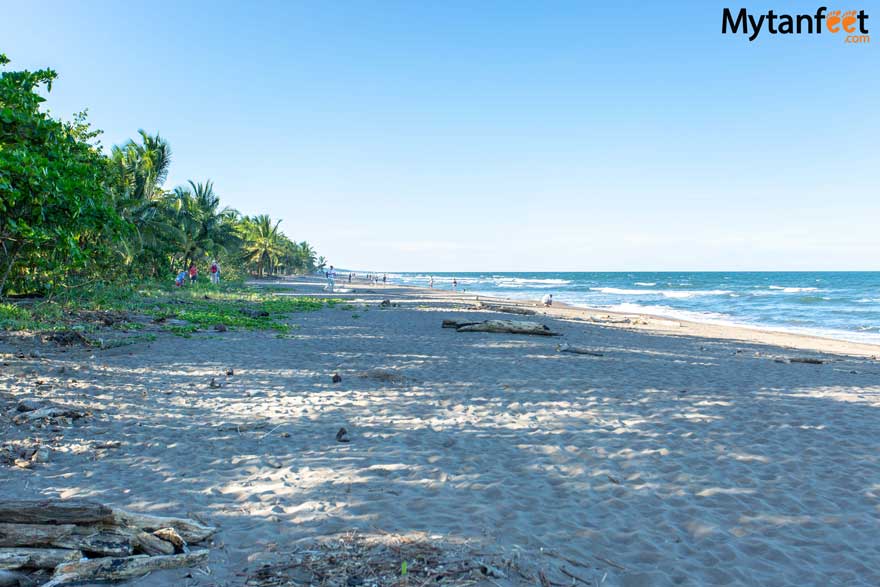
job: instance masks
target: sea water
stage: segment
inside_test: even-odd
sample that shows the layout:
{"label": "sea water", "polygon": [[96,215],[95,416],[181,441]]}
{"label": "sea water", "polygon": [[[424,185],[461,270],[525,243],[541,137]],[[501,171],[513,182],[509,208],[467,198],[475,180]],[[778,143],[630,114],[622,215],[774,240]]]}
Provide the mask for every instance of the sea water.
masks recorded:
{"label": "sea water", "polygon": [[880,272],[565,272],[561,273],[399,273],[388,275],[390,281],[406,285],[427,286],[432,275],[435,288],[451,289],[453,280],[457,280],[459,289],[470,293],[521,299],[538,299],[551,292],[555,300],[576,306],[655,315],[708,323],[740,325],[803,333],[854,341],[880,343]]}

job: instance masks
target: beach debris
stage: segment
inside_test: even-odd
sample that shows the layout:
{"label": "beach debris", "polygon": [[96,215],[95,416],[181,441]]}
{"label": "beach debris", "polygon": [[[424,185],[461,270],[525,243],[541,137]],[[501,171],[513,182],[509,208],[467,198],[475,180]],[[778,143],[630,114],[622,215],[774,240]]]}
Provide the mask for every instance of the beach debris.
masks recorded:
{"label": "beach debris", "polygon": [[600,357],[604,356],[604,354],[590,349],[586,347],[574,346],[567,343],[557,344],[556,348],[557,352],[563,352]]}
{"label": "beach debris", "polygon": [[279,469],[282,467],[282,464],[271,456],[266,456],[263,460],[264,464],[272,468]]}
{"label": "beach debris", "polygon": [[486,304],[479,300],[474,309],[481,310],[523,315],[536,315],[538,312],[532,309],[518,306],[507,306]]}
{"label": "beach debris", "polygon": [[788,359],[788,363],[794,363],[813,364],[820,365],[825,363],[826,361],[818,358],[808,357],[793,357]]}
{"label": "beach debris", "polygon": [[336,434],[336,442],[346,443],[351,441],[350,437],[345,427],[341,427]]}
{"label": "beach debris", "polygon": [[364,371],[357,374],[358,377],[367,379],[371,379],[388,383],[404,383],[407,381],[407,377],[397,371],[382,369],[373,369]]}
{"label": "beach debris", "polygon": [[337,384],[342,382],[342,378],[338,373],[334,373],[332,377],[332,383]]}
{"label": "beach debris", "polygon": [[202,549],[189,552],[188,545],[202,542],[215,533],[215,528],[189,519],[148,515],[123,510],[95,502],[72,500],[0,500],[0,568],[4,569],[0,585],[31,585],[37,579],[44,581],[46,571],[55,570],[44,586],[57,586],[96,581],[120,581],[138,577],[155,570],[199,565],[207,561],[208,550]]}
{"label": "beach debris", "polygon": [[30,423],[39,420],[45,420],[62,422],[66,420],[73,420],[82,418],[90,414],[89,413],[62,406],[48,406],[21,412],[13,418],[13,423],[20,425],[21,424]]}
{"label": "beach debris", "polygon": [[480,321],[470,320],[463,320],[447,319],[442,320],[442,328],[458,328],[467,325],[471,325],[480,323]]}
{"label": "beach debris", "polygon": [[812,364],[819,365],[824,364],[828,361],[822,359],[811,357],[775,357],[773,360],[774,362],[784,364],[798,363],[805,364]]}
{"label": "beach debris", "polygon": [[212,377],[209,383],[209,388],[214,389],[216,389],[222,387],[222,384],[217,382],[216,378]]}
{"label": "beach debris", "polygon": [[213,329],[218,332],[227,332],[228,330],[227,326],[225,324],[219,323],[214,325]]}
{"label": "beach debris", "polygon": [[456,328],[456,332],[477,332],[500,333],[551,336],[558,336],[559,334],[552,331],[545,325],[536,322],[524,321],[502,320],[487,320],[474,324],[469,324],[460,326]]}
{"label": "beach debris", "polygon": [[60,346],[71,346],[77,344],[81,344],[84,346],[90,347],[95,345],[94,341],[85,336],[82,332],[75,330],[61,330],[42,335],[42,340],[49,342],[53,342]]}
{"label": "beach debris", "polygon": [[44,403],[38,400],[32,399],[23,399],[17,404],[16,411],[21,412],[28,412],[37,410],[44,407]]}
{"label": "beach debris", "polygon": [[515,585],[535,585],[535,570],[521,557],[511,558],[484,546],[478,549],[466,543],[447,541],[440,536],[416,532],[405,534],[366,534],[352,532],[300,543],[293,552],[274,555],[273,561],[257,568],[248,574],[245,584],[250,587],[279,587],[283,585],[330,585],[343,587],[409,585],[441,585],[449,587],[460,587],[486,584],[486,580],[496,584],[492,579],[504,579]]}

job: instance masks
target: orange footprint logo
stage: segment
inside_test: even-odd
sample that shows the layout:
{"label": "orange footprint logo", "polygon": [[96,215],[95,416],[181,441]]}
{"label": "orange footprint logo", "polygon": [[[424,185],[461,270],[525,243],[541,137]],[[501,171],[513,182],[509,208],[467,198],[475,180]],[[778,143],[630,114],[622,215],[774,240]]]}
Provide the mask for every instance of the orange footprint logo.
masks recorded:
{"label": "orange footprint logo", "polygon": [[827,28],[829,32],[834,33],[839,33],[841,20],[840,15],[842,11],[839,10],[829,12],[827,19]]}
{"label": "orange footprint logo", "polygon": [[851,33],[855,31],[856,11],[853,10],[845,12],[842,20],[842,24],[843,28],[847,33]]}

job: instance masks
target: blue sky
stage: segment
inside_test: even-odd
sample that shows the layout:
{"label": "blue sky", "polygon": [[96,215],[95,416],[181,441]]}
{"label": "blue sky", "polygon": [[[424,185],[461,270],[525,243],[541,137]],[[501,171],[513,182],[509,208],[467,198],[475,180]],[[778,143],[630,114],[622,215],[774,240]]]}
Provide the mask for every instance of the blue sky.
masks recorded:
{"label": "blue sky", "polygon": [[336,266],[394,271],[880,269],[880,117],[880,0],[828,6],[832,9],[866,9],[875,39],[867,46],[847,46],[840,35],[745,38],[720,34],[722,7],[746,7],[755,12],[812,12],[820,5],[789,1],[737,4],[707,0],[688,2],[413,2],[52,2],[0,0],[0,48],[16,68],[52,66],[61,74],[47,105],[63,117],[87,107],[107,146],[122,143],[141,129],[162,134],[173,146],[174,162],[168,186],[211,178],[224,202],[246,214],[270,212],[294,240],[308,239]]}

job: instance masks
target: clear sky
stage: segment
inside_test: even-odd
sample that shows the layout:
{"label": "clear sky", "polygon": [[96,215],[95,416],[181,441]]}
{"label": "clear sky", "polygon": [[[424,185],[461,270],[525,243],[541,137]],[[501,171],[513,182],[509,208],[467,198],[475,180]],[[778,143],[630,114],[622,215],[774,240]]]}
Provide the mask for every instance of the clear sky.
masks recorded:
{"label": "clear sky", "polygon": [[372,1],[312,2],[97,2],[0,0],[0,47],[18,68],[54,67],[61,75],[47,102],[54,113],[65,116],[87,107],[107,146],[124,142],[140,129],[161,133],[173,145],[174,161],[168,186],[212,178],[222,201],[246,214],[271,213],[291,238],[310,241],[336,266],[396,271],[880,269],[880,0],[829,5],[829,9],[866,9],[873,38],[869,45],[845,45],[842,36],[761,36],[753,43],[739,35],[721,35],[722,7],[746,7],[755,12],[813,12],[821,3],[785,0],[739,4],[709,0],[669,2]]}

